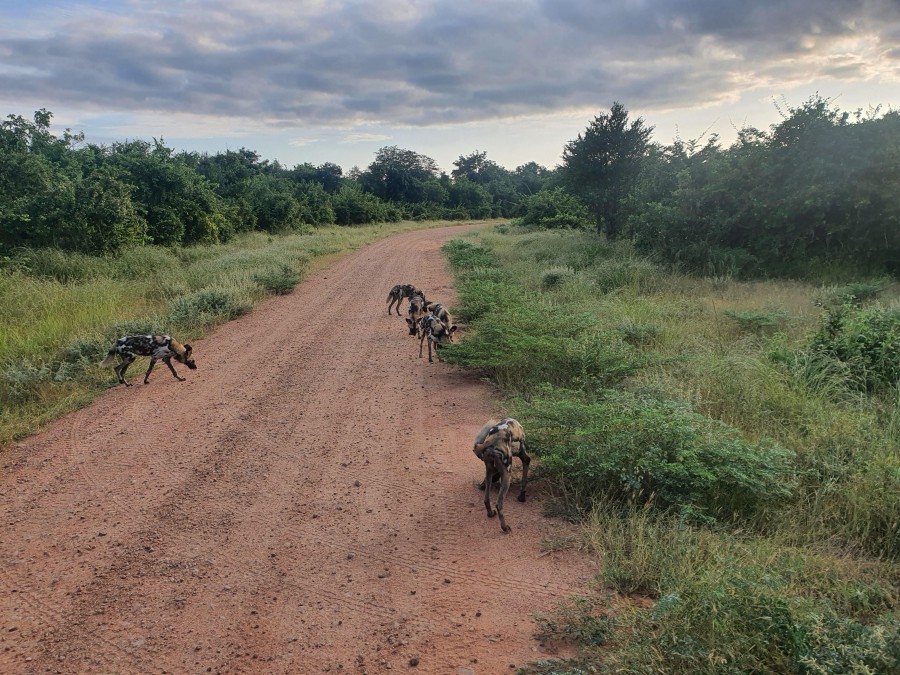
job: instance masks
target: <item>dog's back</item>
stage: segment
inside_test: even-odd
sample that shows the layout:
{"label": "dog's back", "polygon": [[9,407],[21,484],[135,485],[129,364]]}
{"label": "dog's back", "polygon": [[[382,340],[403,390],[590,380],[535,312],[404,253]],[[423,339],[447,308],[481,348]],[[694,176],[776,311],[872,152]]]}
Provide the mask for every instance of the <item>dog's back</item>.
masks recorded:
{"label": "dog's back", "polygon": [[424,302],[424,293],[411,284],[397,284],[391,288],[387,297],[388,309],[388,313],[391,313],[392,307],[396,306],[397,315],[399,315],[399,308],[404,298],[412,298],[417,295],[420,295]]}
{"label": "dog's back", "polygon": [[136,356],[148,356],[160,359],[168,356],[183,355],[184,347],[168,335],[140,335],[120,337],[117,341],[115,349],[120,354],[130,354]]}

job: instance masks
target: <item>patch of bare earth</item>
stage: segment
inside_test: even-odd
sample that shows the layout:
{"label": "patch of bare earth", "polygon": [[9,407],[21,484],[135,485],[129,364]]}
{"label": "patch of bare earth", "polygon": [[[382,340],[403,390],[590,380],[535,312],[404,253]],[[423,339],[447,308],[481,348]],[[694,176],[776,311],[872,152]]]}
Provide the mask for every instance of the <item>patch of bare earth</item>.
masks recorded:
{"label": "patch of bare earth", "polygon": [[471,451],[472,440],[488,416],[500,415],[487,385],[449,365],[418,358],[418,340],[409,336],[403,318],[386,316],[386,293],[395,283],[413,283],[451,307],[456,300],[439,246],[462,227],[404,233],[351,254],[305,280],[291,295],[274,298],[194,344],[198,370],[179,369],[188,381],[176,382],[165,368],[157,369],[146,387],[141,382],[146,359],[131,368],[132,388],[112,388],[92,404],[0,454],[0,673],[125,673],[173,672],[346,673],[404,672],[497,674],[542,655],[533,637],[533,612],[551,610],[559,598],[584,589],[595,571],[587,557],[571,551],[542,554],[541,540],[565,532],[566,524],[543,518],[539,483],[525,505],[510,497],[505,510],[513,533],[503,536],[496,518],[487,519],[476,484],[484,470]]}

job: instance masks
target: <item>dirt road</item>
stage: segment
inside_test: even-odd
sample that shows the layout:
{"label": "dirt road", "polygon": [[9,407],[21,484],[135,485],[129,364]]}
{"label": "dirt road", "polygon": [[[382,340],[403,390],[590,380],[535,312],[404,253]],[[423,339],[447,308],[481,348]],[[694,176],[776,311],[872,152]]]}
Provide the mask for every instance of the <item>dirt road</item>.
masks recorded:
{"label": "dirt road", "polygon": [[513,533],[504,536],[496,519],[486,519],[475,482],[484,471],[471,452],[472,440],[489,415],[500,415],[488,386],[454,367],[418,358],[418,340],[408,336],[404,319],[385,315],[385,296],[394,283],[413,283],[451,307],[456,300],[439,245],[461,231],[458,227],[401,234],[356,252],[306,279],[291,295],[274,298],[193,345],[198,370],[179,369],[188,381],[178,383],[164,367],[156,369],[149,385],[140,384],[146,359],[131,368],[132,387],[111,389],[92,404],[0,454],[0,673],[218,673],[360,673],[405,672],[494,675],[542,655],[533,637],[533,612],[551,609],[559,598],[585,588],[595,573],[589,559],[571,551],[542,554],[541,539],[566,533],[565,524],[543,518],[539,483],[525,505],[509,498],[505,512]]}

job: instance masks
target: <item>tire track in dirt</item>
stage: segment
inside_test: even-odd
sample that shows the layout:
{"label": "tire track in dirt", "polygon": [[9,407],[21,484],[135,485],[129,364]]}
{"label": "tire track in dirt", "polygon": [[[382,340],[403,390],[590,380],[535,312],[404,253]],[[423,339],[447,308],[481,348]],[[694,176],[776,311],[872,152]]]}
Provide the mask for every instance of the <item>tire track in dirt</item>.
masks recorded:
{"label": "tire track in dirt", "polygon": [[503,537],[495,519],[486,519],[476,482],[483,471],[471,453],[471,440],[494,410],[489,389],[464,372],[418,357],[418,340],[408,336],[404,320],[386,315],[385,295],[394,283],[414,283],[452,308],[455,298],[439,247],[463,227],[402,234],[355,252],[308,278],[291,295],[273,299],[194,344],[199,367],[181,384],[163,369],[144,387],[139,363],[132,374],[135,387],[112,389],[92,404],[3,453],[0,510],[5,532],[0,548],[0,672],[145,672],[162,669],[178,672],[386,672],[419,657],[418,673],[454,673],[463,665],[479,673],[508,672],[508,664],[538,657],[530,613],[549,610],[560,596],[582,589],[594,571],[589,561],[573,552],[541,554],[540,538],[558,536],[567,526],[540,517],[542,497],[538,489],[526,505],[509,499],[506,512],[514,533]]}

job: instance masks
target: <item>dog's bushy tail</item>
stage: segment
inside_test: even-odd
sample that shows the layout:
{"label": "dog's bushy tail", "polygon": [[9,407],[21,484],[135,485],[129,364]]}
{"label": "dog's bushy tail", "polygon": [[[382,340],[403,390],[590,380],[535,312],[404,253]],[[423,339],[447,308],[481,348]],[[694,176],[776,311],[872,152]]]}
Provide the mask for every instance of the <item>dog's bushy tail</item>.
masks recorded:
{"label": "dog's bushy tail", "polygon": [[102,367],[106,367],[114,365],[115,361],[116,353],[117,353],[115,349],[113,349],[108,352],[107,356],[98,364]]}

